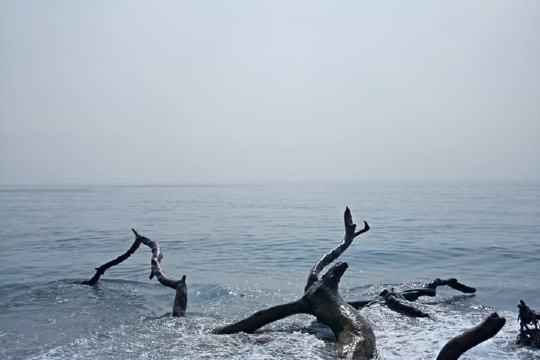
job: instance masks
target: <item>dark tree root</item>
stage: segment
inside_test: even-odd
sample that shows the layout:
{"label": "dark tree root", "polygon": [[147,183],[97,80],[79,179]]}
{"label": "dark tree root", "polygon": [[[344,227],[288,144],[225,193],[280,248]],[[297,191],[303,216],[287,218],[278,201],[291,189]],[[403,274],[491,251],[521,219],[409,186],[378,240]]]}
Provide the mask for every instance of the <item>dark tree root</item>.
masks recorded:
{"label": "dark tree root", "polygon": [[435,297],[437,287],[446,285],[451,287],[456,290],[466,293],[471,294],[476,292],[476,289],[460,283],[454,278],[443,280],[438,278],[427,284],[423,288],[411,289],[400,292],[393,291],[395,289],[387,290],[383,290],[376,298],[369,300],[352,301],[348,303],[357,309],[358,309],[375,304],[384,304],[394,311],[410,317],[429,317],[429,315],[414,307],[403,303],[399,300],[406,300],[412,302],[416,301],[420,296],[426,296]]}
{"label": "dark tree root", "polygon": [[155,276],[162,285],[175,289],[176,293],[173,305],[173,316],[177,317],[184,316],[187,303],[187,293],[186,278],[185,274],[180,280],[174,280],[167,277],[163,272],[161,268],[161,261],[164,257],[157,241],[153,241],[146,237],[139,235],[133,228],[132,231],[135,235],[135,239],[133,244],[126,252],[115,259],[108,262],[96,268],[96,274],[90,279],[83,282],[81,284],[91,285],[95,285],[106,270],[121,263],[126,260],[138,249],[141,244],[148,246],[152,250],[151,265],[151,270],[149,278],[151,279]]}
{"label": "dark tree root", "polygon": [[499,317],[497,313],[493,313],[478,325],[451,339],[441,350],[436,360],[456,360],[465,352],[477,345],[493,337],[499,332],[506,322],[505,318]]}
{"label": "dark tree root", "polygon": [[228,334],[240,332],[252,333],[264,325],[291,315],[301,313],[310,314],[316,316],[318,320],[327,325],[333,332],[344,356],[348,359],[372,359],[375,353],[375,337],[370,324],[360,315],[356,309],[344,301],[338,293],[338,283],[349,265],[339,262],[332,266],[321,278],[319,276],[322,270],[336,260],[350,245],[355,237],[369,230],[368,224],[364,222],[364,228],[356,232],[356,226],[353,222],[350,211],[347,207],[344,214],[345,234],[343,241],[319,260],[310,271],[302,298],[296,301],[260,311],[247,318],[233,324],[214,329],[213,334]]}

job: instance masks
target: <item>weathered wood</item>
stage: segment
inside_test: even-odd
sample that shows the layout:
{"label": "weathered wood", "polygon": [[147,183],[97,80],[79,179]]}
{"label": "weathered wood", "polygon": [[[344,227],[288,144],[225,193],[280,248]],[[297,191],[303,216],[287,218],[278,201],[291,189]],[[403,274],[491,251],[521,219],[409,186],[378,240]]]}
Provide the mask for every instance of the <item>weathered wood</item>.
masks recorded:
{"label": "weathered wood", "polygon": [[410,289],[399,292],[393,290],[384,290],[375,298],[368,300],[349,301],[349,304],[357,309],[376,304],[386,304],[390,309],[410,317],[429,317],[429,315],[410,305],[402,303],[401,300],[406,300],[412,302],[416,301],[420,296],[428,296],[432,297],[436,296],[436,291],[437,287],[445,285],[449,286],[459,291],[470,294],[476,292],[476,289],[460,283],[454,278],[443,280],[438,278],[427,284],[422,288]]}
{"label": "weathered wood", "polygon": [[252,333],[258,329],[270,323],[295,314],[304,313],[309,313],[304,303],[300,300],[292,302],[279,305],[263,310],[257,312],[245,319],[230,325],[217,328],[213,330],[213,333],[218,334],[229,334],[241,332]]}
{"label": "weathered wood", "polygon": [[353,223],[350,210],[347,206],[344,213],[345,235],[341,243],[329,252],[324,255],[313,267],[310,272],[305,288],[305,290],[317,280],[320,273],[323,269],[337,259],[351,244],[355,237],[365,232],[369,231],[370,227],[364,220],[364,228],[356,233],[356,224]]}
{"label": "weathered wood", "polygon": [[186,278],[185,274],[180,280],[169,279],[163,272],[161,266],[161,260],[163,259],[163,255],[159,243],[148,238],[140,235],[133,229],[131,230],[135,235],[135,239],[132,245],[125,253],[110,261],[94,269],[97,271],[92,278],[81,283],[83,284],[90,285],[95,285],[106,270],[121,263],[127,259],[138,249],[141,244],[144,244],[150,248],[152,252],[151,261],[151,265],[150,280],[155,276],[162,285],[175,289],[176,293],[173,305],[173,316],[184,316],[187,305],[187,293]]}
{"label": "weathered wood", "polygon": [[247,318],[233,324],[215,329],[214,334],[227,334],[239,332],[246,332],[250,333],[269,323],[297,313],[306,313],[316,316],[318,320],[327,325],[333,332],[344,356],[348,359],[364,360],[373,358],[376,351],[374,334],[370,324],[358,312],[355,308],[344,301],[338,293],[338,283],[349,265],[339,262],[332,266],[319,280],[319,275],[322,270],[336,260],[350,245],[355,237],[369,230],[369,226],[365,221],[363,230],[356,231],[356,226],[353,222],[350,211],[347,207],[344,214],[345,232],[344,240],[319,260],[313,267],[309,273],[304,294],[300,300],[286,304],[276,306],[256,313]]}
{"label": "weathered wood", "polygon": [[459,280],[452,278],[444,280],[438,278],[425,286],[429,288],[435,289],[439,286],[446,285],[454,289],[464,293],[475,293],[476,289],[468,286],[457,281]]}
{"label": "weathered wood", "polygon": [[341,349],[342,355],[347,359],[355,359],[359,360],[372,359],[376,352],[376,345],[375,336],[370,323],[360,315],[356,309],[344,301],[339,294],[338,289],[338,285],[341,278],[348,266],[347,263],[337,263],[329,269],[322,279],[312,284],[305,293],[302,300],[310,310],[310,313],[317,317],[318,320],[330,327],[336,338],[337,342]]}
{"label": "weathered wood", "polygon": [[180,280],[175,280],[167,277],[162,270],[161,266],[161,262],[164,257],[158,242],[150,239],[139,234],[132,228],[132,232],[136,235],[136,240],[150,248],[152,252],[151,263],[151,271],[149,277],[151,279],[155,276],[161,284],[170,288],[175,289],[176,293],[173,305],[173,311],[172,313],[174,317],[184,316],[187,305],[187,293],[186,278],[185,274]]}
{"label": "weathered wood", "polygon": [[403,303],[399,301],[394,292],[386,290],[384,290],[381,294],[385,302],[389,309],[410,317],[429,317],[429,315],[414,307]]}
{"label": "weathered wood", "polygon": [[95,285],[103,274],[104,274],[106,270],[121,263],[129,258],[139,247],[141,243],[140,239],[136,238],[131,246],[125,253],[110,261],[100,266],[95,268],[96,272],[93,277],[81,283],[83,284],[90,285]]}
{"label": "weathered wood", "polygon": [[434,288],[419,288],[415,289],[409,289],[402,292],[400,294],[405,300],[413,302],[417,300],[419,297],[423,296],[427,296],[432,297],[436,296],[436,289]]}
{"label": "weathered wood", "polygon": [[499,332],[506,322],[505,318],[499,317],[497,313],[492,313],[491,315],[478,325],[451,339],[441,350],[436,360],[456,360],[465,352],[477,345],[493,337]]}

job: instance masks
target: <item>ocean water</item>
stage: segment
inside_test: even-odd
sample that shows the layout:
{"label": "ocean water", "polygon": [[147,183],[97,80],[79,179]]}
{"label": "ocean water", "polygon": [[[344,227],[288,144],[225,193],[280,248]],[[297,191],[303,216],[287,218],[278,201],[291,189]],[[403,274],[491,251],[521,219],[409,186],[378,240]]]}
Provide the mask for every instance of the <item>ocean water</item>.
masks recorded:
{"label": "ocean water", "polygon": [[[343,297],[352,300],[368,298],[389,287],[405,290],[436,278],[455,277],[478,290],[476,296],[466,296],[451,289],[441,289],[435,298],[421,298],[416,306],[432,315],[431,319],[409,319],[378,305],[360,311],[374,326],[380,359],[434,359],[446,341],[495,311],[508,319],[500,334],[465,354],[462,359],[540,359],[540,352],[514,346],[518,328],[516,304],[522,299],[540,311],[540,182],[426,183],[390,183],[194,186],[3,186],[0,190],[0,359],[335,359],[337,352],[333,343],[324,340],[329,332],[306,315],[294,316],[269,325],[256,334],[210,335],[212,328],[237,320],[263,308],[300,298],[310,266],[343,238],[342,213],[348,205],[357,224],[367,219],[372,230],[358,237],[340,260],[350,263],[339,288]],[[128,261],[107,271],[95,288],[77,283],[93,275],[93,268],[123,253],[132,243],[131,227],[160,243],[164,253],[163,268],[172,278],[187,274],[189,297],[186,318],[170,317],[174,293],[149,278],[150,251],[142,246]]]}

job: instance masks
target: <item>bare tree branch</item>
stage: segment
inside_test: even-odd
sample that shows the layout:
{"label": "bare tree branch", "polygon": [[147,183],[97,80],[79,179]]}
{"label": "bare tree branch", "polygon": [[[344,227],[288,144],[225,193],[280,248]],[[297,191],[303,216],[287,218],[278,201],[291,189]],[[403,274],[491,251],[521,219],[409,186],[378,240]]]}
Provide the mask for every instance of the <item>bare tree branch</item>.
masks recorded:
{"label": "bare tree branch", "polygon": [[465,352],[477,345],[491,338],[497,334],[504,325],[506,321],[505,318],[499,317],[497,313],[492,313],[491,315],[478,325],[451,339],[441,350],[436,360],[456,360]]}
{"label": "bare tree branch", "polygon": [[426,285],[426,287],[435,289],[439,286],[446,285],[456,290],[460,291],[464,293],[475,293],[477,289],[464,285],[466,284],[459,283],[457,279],[453,278],[448,279],[444,280],[438,278]]}
{"label": "bare tree branch", "polygon": [[364,228],[355,233],[356,226],[353,222],[350,210],[347,206],[344,215],[345,234],[341,243],[337,245],[334,249],[327,253],[314,265],[309,274],[305,289],[306,289],[315,282],[318,281],[318,276],[323,269],[334,261],[350,246],[354,238],[370,229],[369,225],[364,220]]}
{"label": "bare tree branch", "polygon": [[239,332],[252,333],[258,329],[270,323],[292,315],[307,312],[306,308],[302,301],[298,300],[293,302],[279,305],[263,310],[257,312],[245,319],[233,324],[212,330],[214,334],[230,334]]}
{"label": "bare tree branch", "polygon": [[168,287],[176,290],[175,299],[173,305],[173,317],[184,316],[187,303],[187,287],[185,282],[186,278],[185,274],[180,280],[175,280],[167,277],[162,270],[161,265],[161,261],[164,257],[158,242],[150,239],[139,234],[132,228],[132,232],[136,235],[136,240],[150,248],[152,252],[151,263],[151,272],[149,278],[151,279],[155,276],[161,284]]}
{"label": "bare tree branch", "polygon": [[160,247],[157,241],[153,241],[146,237],[139,235],[132,227],[132,231],[135,235],[135,239],[132,245],[125,253],[114,259],[96,268],[96,273],[92,278],[83,282],[83,284],[91,285],[95,285],[108,268],[118,265],[127,259],[139,248],[140,244],[145,244],[152,250],[150,280],[155,276],[161,284],[168,287],[176,290],[175,300],[173,306],[173,316],[184,316],[187,303],[187,292],[186,279],[185,275],[179,280],[170,279],[163,273],[161,266],[161,260],[164,258]]}
{"label": "bare tree branch", "polygon": [[110,261],[100,266],[95,268],[96,272],[92,278],[81,283],[83,284],[90,285],[95,285],[98,281],[100,277],[104,274],[106,270],[121,263],[129,258],[139,247],[142,241],[136,238],[131,246],[125,253]]}
{"label": "bare tree branch", "polygon": [[429,315],[414,307],[403,303],[399,301],[395,293],[391,291],[385,290],[381,294],[381,295],[385,301],[385,304],[392,310],[407,316],[412,317],[429,317]]}

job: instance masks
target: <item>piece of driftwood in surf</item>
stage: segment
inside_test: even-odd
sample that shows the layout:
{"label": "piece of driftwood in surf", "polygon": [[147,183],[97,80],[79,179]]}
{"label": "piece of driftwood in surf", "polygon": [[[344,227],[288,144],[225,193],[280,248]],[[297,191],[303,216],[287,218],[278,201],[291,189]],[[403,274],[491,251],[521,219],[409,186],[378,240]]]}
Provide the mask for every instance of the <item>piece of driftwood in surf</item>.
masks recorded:
{"label": "piece of driftwood in surf", "polygon": [[105,272],[105,271],[114,266],[118,265],[128,259],[139,247],[141,243],[141,239],[136,238],[130,248],[126,252],[114,259],[100,266],[95,268],[95,273],[92,278],[89,279],[82,282],[82,284],[89,285],[96,285],[100,278]]}
{"label": "piece of driftwood in surf", "polygon": [[158,242],[142,236],[132,229],[135,236],[135,240],[129,249],[125,253],[110,261],[96,268],[96,272],[93,277],[81,283],[87,285],[96,285],[101,276],[105,273],[106,270],[121,263],[126,260],[138,249],[141,244],[148,246],[152,250],[151,263],[151,269],[149,278],[151,279],[155,276],[159,282],[163,285],[176,290],[172,313],[174,317],[184,316],[187,305],[187,293],[186,278],[185,274],[180,280],[175,280],[167,277],[164,273],[161,267],[161,262],[164,257]]}
{"label": "piece of driftwood in surf", "polygon": [[356,231],[356,226],[353,222],[350,211],[347,207],[344,213],[345,234],[342,242],[324,256],[314,265],[309,274],[303,295],[299,300],[262,310],[244,319],[232,324],[214,329],[214,334],[228,334],[242,332],[251,333],[267,324],[291,315],[302,313],[312,315],[331,329],[334,334],[343,356],[348,359],[372,359],[376,351],[375,336],[369,322],[360,315],[358,311],[342,299],[338,290],[338,285],[342,276],[348,267],[347,263],[337,262],[320,278],[320,274],[323,269],[334,262],[351,244],[357,236],[369,230],[369,225],[365,221],[363,229]]}
{"label": "piece of driftwood in surf", "polygon": [[492,313],[492,314],[476,326],[451,339],[441,350],[436,360],[456,360],[465,352],[477,345],[495,336],[502,328],[506,322],[505,318],[501,317],[496,313]]}
{"label": "piece of driftwood in surf", "polygon": [[429,317],[429,314],[425,313],[411,305],[403,302],[403,300],[413,302],[422,296],[427,296],[432,297],[436,296],[436,289],[440,286],[447,286],[467,294],[474,294],[476,289],[461,283],[456,278],[446,279],[443,280],[438,278],[420,288],[410,289],[398,292],[393,289],[385,289],[377,296],[369,300],[350,301],[349,304],[358,309],[376,304],[381,304],[386,305],[389,309],[410,317]]}
{"label": "piece of driftwood in surf", "polygon": [[160,283],[165,286],[174,289],[176,293],[173,305],[172,315],[176,317],[184,316],[187,305],[187,294],[186,277],[184,274],[180,280],[175,280],[167,277],[162,270],[161,266],[161,262],[164,257],[158,242],[150,239],[139,234],[133,229],[132,230],[138,241],[150,248],[152,252],[151,263],[151,271],[149,278],[151,279],[155,276]]}
{"label": "piece of driftwood in surf", "polygon": [[[537,314],[535,310],[531,309],[523,300],[520,300],[520,304],[518,306],[519,311],[518,315],[518,319],[520,324],[520,328],[516,343],[518,345],[530,346],[533,347],[540,348],[540,331],[538,327],[538,323],[540,319],[540,314]],[[529,328],[530,325],[534,328]]]}

